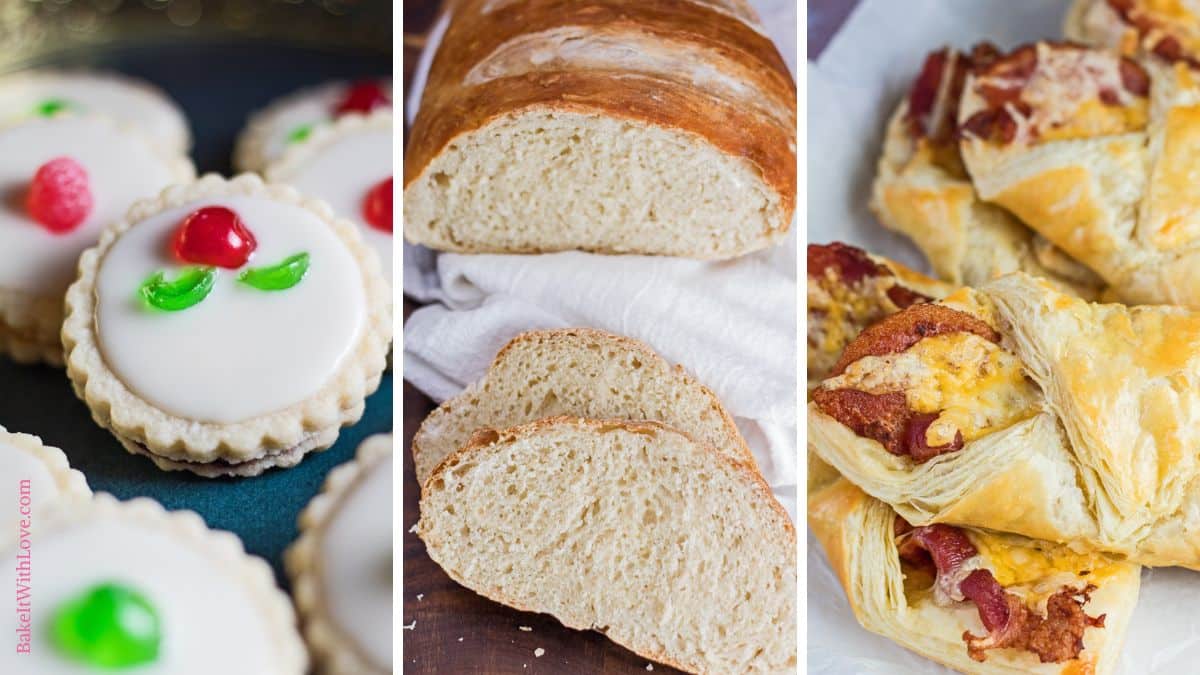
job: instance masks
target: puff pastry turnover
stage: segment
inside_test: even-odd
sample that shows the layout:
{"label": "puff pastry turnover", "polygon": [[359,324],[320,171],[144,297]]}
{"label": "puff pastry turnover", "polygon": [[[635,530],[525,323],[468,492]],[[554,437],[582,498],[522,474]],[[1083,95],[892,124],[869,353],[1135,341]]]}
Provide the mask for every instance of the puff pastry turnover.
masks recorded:
{"label": "puff pastry turnover", "polygon": [[1144,565],[1179,565],[1200,569],[1200,314],[1173,307],[1093,304],[1074,298],[1020,272],[972,289],[962,289],[936,303],[914,305],[866,329],[850,343],[828,377],[813,392],[808,414],[809,448],[866,492],[890,504],[913,525],[941,522],[989,528],[1119,554]]}
{"label": "puff pastry turnover", "polygon": [[962,157],[980,197],[1004,207],[1065,252],[1100,274],[1120,299],[1134,304],[1171,303],[1200,308],[1200,164],[1200,76],[1181,61],[1170,66],[1156,59],[1139,63],[1111,51],[1044,42],[1022,47],[968,76],[959,110]]}
{"label": "puff pastry turnover", "polygon": [[915,652],[965,673],[1057,673],[1077,675],[1113,672],[1123,637],[1137,599],[1140,583],[1138,566],[1101,554],[1077,554],[1066,547],[1014,536],[943,525],[913,528],[888,506],[841,479],[809,496],[809,524],[841,582],[858,621],[867,629],[882,635]]}
{"label": "puff pastry turnover", "polygon": [[1003,273],[1021,271],[1051,279],[1063,287],[1089,299],[1097,297],[1104,283],[1097,276],[1034,233],[1002,208],[979,200],[961,159],[958,140],[957,113],[966,78],[973,69],[982,68],[1001,55],[995,48],[984,42],[967,54],[949,47],[931,53],[887,126],[882,156],[878,160],[870,207],[885,227],[907,235],[923,251],[937,275],[951,283],[977,285]]}

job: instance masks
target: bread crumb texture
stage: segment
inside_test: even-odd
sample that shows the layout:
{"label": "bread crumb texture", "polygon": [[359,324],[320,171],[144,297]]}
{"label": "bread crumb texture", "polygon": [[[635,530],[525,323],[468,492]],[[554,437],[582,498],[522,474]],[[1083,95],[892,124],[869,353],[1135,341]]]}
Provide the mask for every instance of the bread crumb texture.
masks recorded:
{"label": "bread crumb texture", "polygon": [[699,673],[793,673],[797,665],[795,532],[788,517],[754,471],[661,424],[588,421],[562,417],[495,434],[490,442],[465,448],[441,465],[424,487],[420,533],[431,556],[456,580],[488,597],[521,609],[549,613],[571,628],[597,630],[645,657]]}
{"label": "bread crumb texture", "polygon": [[770,246],[787,232],[790,216],[780,198],[748,160],[724,153],[690,132],[594,114],[533,109],[503,117],[453,140],[404,191],[405,235],[410,241],[443,250],[467,252],[546,252],[578,249],[610,253],[636,253],[714,259],[731,257]]}

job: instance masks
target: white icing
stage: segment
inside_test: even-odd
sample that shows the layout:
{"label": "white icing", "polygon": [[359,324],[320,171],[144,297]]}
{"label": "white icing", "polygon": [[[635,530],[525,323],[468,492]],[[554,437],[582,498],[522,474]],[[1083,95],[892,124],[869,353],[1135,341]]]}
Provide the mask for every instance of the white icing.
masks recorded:
{"label": "white icing", "polygon": [[334,514],[325,525],[319,549],[321,593],[327,604],[331,619],[339,628],[342,635],[356,643],[360,652],[383,670],[392,670],[392,517],[393,467],[392,456],[387,456],[374,464],[343,497]]}
{"label": "white icing", "polygon": [[0,496],[4,499],[3,508],[0,512],[0,542],[10,536],[17,537],[22,519],[28,519],[31,525],[43,511],[43,507],[54,501],[60,493],[54,475],[44,461],[27,449],[10,444],[0,438],[0,472],[3,476],[3,483],[0,487]]}
{"label": "white icing", "polygon": [[[101,262],[96,284],[98,344],[108,366],[127,387],[153,405],[173,415],[196,421],[232,423],[275,412],[307,399],[327,383],[357,342],[367,317],[364,284],[358,262],[326,222],[307,209],[261,197],[237,196],[205,199],[158,214],[134,225],[117,240]],[[167,269],[172,280],[182,266],[171,256],[169,241],[187,214],[205,206],[226,206],[238,214],[259,245],[248,265],[240,270],[217,269],[217,281],[206,300],[183,311],[165,312],[147,309],[137,296],[138,287],[154,272]],[[293,288],[277,291],[261,291],[236,281],[237,274],[248,267],[271,266],[300,251],[311,255],[307,276]]]}
{"label": "white icing", "polygon": [[362,128],[345,134],[309,156],[305,162],[273,175],[273,179],[291,184],[308,196],[319,198],[329,203],[338,216],[350,219],[358,225],[364,238],[377,254],[385,277],[392,280],[392,233],[375,228],[365,221],[363,213],[364,198],[370,189],[393,174],[392,157],[392,136],[390,127],[386,129],[376,128]]}
{"label": "white icing", "polygon": [[[50,119],[36,119],[17,126],[0,130],[0,288],[42,296],[61,297],[75,277],[77,261],[83,250],[95,244],[103,227],[121,218],[134,200],[154,195],[176,179],[171,163],[157,153],[151,144],[135,134],[120,130],[105,118],[69,116]],[[66,234],[53,234],[28,216],[23,198],[37,169],[49,159],[69,155],[87,170],[94,202],[92,211],[78,228]]]}
{"label": "white icing", "polygon": [[[334,119],[334,113],[349,85],[347,82],[332,82],[312,89],[274,105],[266,122],[262,161],[264,166],[268,165],[281,157],[288,147],[290,134],[299,127],[306,125],[317,125],[327,123]],[[392,94],[390,80],[383,84],[390,98]]]}
{"label": "white icing", "polygon": [[[140,675],[210,675],[214,673],[251,673],[266,675],[279,672],[280,654],[259,598],[214,557],[164,530],[113,518],[95,522],[82,522],[47,535],[35,533],[30,557],[32,572],[32,653],[19,655],[14,649],[18,617],[12,606],[1,616],[0,629],[9,643],[0,652],[0,673],[36,673],[40,675],[80,675],[96,673],[95,669],[63,657],[48,638],[48,625],[55,608],[96,584],[113,581],[128,585],[143,594],[158,611],[163,635],[159,658],[155,663],[118,672]],[[0,566],[11,574],[17,565],[16,551],[0,551]]]}
{"label": "white icing", "polygon": [[73,104],[80,112],[101,114],[120,121],[150,136],[163,147],[173,151],[183,152],[187,149],[189,135],[186,121],[176,105],[154,90],[141,85],[138,81],[116,76],[66,72],[40,73],[17,73],[0,82],[0,122],[7,123],[25,119],[34,114],[37,106],[47,100],[56,99]]}

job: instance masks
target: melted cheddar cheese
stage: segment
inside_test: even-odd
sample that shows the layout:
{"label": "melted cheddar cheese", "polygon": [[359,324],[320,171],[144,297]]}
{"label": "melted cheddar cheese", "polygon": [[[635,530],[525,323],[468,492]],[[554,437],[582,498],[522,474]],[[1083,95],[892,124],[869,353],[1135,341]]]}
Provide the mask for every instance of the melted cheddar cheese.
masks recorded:
{"label": "melted cheddar cheese", "polygon": [[951,444],[958,433],[968,442],[1033,416],[1037,411],[1040,393],[1024,376],[1020,361],[1013,355],[991,342],[970,333],[954,333],[921,340],[909,350],[927,369],[928,374],[905,392],[910,409],[923,413],[941,413],[926,433],[926,442],[932,447]]}
{"label": "melted cheddar cheese", "polygon": [[966,530],[967,535],[978,550],[984,567],[991,571],[1002,587],[1032,603],[1039,603],[1061,590],[1064,585],[1080,588],[1088,584],[1101,584],[1104,579],[1121,570],[1123,564],[1113,558],[1097,553],[1078,553],[1062,545],[995,535],[973,530]]}
{"label": "melted cheddar cheese", "polygon": [[848,342],[855,337],[862,328],[899,309],[887,295],[887,290],[896,284],[892,277],[868,277],[852,287],[844,283],[836,274],[828,272],[826,284],[808,283],[808,303],[810,310],[819,312],[823,315],[815,321],[810,321],[810,340],[820,352],[826,369],[831,367]]}
{"label": "melted cheddar cheese", "polygon": [[[1014,142],[1021,144],[1114,135],[1141,130],[1148,122],[1149,101],[1144,97],[1135,95],[1126,88],[1121,74],[1119,57],[1108,51],[1072,48],[1038,43],[1035,70],[1023,83],[1000,75],[981,76],[977,82],[976,91],[986,86],[1002,90],[1020,86],[1020,101],[1028,106],[1028,115],[1012,103],[1005,104],[1009,116],[1017,125]],[[982,100],[972,105],[983,105]],[[968,107],[967,113],[976,112]]]}
{"label": "melted cheddar cheese", "polygon": [[875,394],[904,391],[909,409],[921,413],[941,413],[926,431],[926,441],[931,448],[950,444],[959,432],[966,443],[1036,415],[1042,400],[1040,390],[1024,376],[1022,365],[1018,358],[998,345],[972,333],[961,332],[924,338],[903,353],[864,357],[849,365],[842,374],[826,381],[822,386],[829,389],[850,388]]}
{"label": "melted cheddar cheese", "polygon": [[1083,101],[1077,108],[1062,121],[1050,127],[1040,129],[1040,140],[1051,141],[1091,138],[1099,136],[1116,135],[1143,129],[1148,122],[1149,103],[1147,99],[1138,98],[1126,105],[1120,106],[1108,105],[1096,99]]}

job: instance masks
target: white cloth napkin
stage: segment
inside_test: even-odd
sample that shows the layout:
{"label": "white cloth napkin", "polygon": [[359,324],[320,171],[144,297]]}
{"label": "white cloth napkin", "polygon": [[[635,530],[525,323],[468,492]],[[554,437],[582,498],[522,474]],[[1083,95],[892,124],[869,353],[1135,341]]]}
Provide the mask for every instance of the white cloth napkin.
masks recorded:
{"label": "white cloth napkin", "polygon": [[[979,40],[989,40],[1005,48],[1033,40],[1060,36],[1067,0],[1031,0],[863,0],[815,64],[808,67],[809,182],[808,235],[811,242],[846,241],[928,270],[920,254],[905,238],[885,231],[867,211],[866,204],[885,122],[920,67],[927,52],[947,44],[965,48]],[[814,538],[808,537],[808,673],[827,675],[854,673],[913,675],[951,672],[861,628],[854,619],[842,589]],[[1181,675],[1199,672],[1196,662],[1200,652],[1200,620],[1194,610],[1200,600],[1200,575],[1183,569],[1144,570],[1141,598],[1128,632],[1118,671],[1121,675]]]}
{"label": "white cloth napkin", "polygon": [[[532,256],[439,254],[406,244],[404,254],[404,292],[427,305],[412,313],[404,328],[404,377],[437,402],[446,399],[483,375],[498,349],[516,334],[528,329],[575,326],[597,327],[644,341],[669,361],[683,365],[717,394],[735,419],[757,459],[764,476],[786,508],[795,518],[798,450],[796,440],[797,395],[796,238],[794,233],[781,246],[733,261],[716,263],[642,256],[606,256],[574,252]],[[760,0],[753,3],[794,73],[796,64],[796,3],[792,0]],[[444,21],[439,24],[420,62],[407,109],[411,119]]]}

